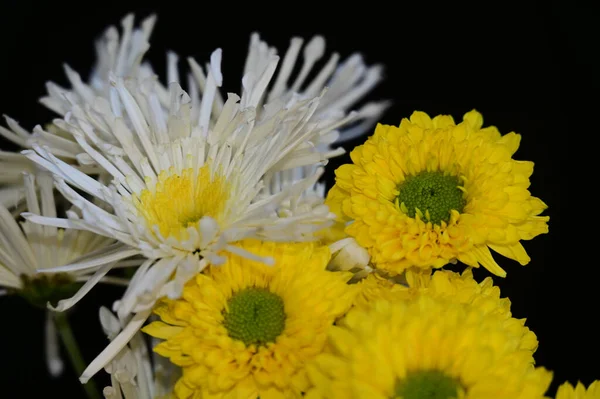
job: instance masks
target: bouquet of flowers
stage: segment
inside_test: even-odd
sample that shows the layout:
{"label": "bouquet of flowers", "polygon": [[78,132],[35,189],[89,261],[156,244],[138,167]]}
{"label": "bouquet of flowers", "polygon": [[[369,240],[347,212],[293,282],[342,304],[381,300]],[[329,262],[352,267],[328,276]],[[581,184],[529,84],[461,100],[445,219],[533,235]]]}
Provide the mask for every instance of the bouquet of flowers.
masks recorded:
{"label": "bouquet of flowers", "polygon": [[[221,48],[214,51],[206,65],[188,57],[184,91],[180,78],[178,55],[168,53],[167,80],[159,79],[144,58],[155,21],[154,15],[135,27],[133,14],[122,19],[122,30],[110,26],[96,44],[97,58],[91,78],[85,82],[77,72],[66,66],[70,89],[49,82],[43,102],[58,118],[29,132],[8,116],[0,134],[22,148],[19,152],[1,152],[0,279],[4,294],[14,294],[47,311],[46,358],[50,374],[62,372],[59,337],[89,398],[159,399],[393,398],[404,399],[545,399],[553,374],[533,361],[539,341],[523,320],[512,317],[510,300],[502,296],[492,277],[507,275],[493,257],[499,255],[524,265],[531,261],[522,243],[548,231],[545,203],[528,191],[534,163],[513,159],[522,136],[485,125],[481,114],[471,109],[459,122],[447,115],[431,116],[419,110],[403,118],[398,126],[375,125],[390,103],[374,101],[353,109],[383,77],[381,66],[367,66],[358,53],[342,61],[333,53],[320,71],[312,70],[325,54],[325,40],[318,35],[307,43],[294,37],[282,58],[255,33],[251,38],[239,94],[222,92]],[[122,297],[109,307],[99,306],[99,320],[110,344],[89,364],[84,363],[67,319],[68,311],[100,283],[124,286]],[[340,144],[367,133],[369,138],[350,152],[352,162],[335,169],[336,183],[327,190],[319,180],[329,159],[345,153]],[[600,399],[600,381],[587,386],[564,383],[555,399]],[[111,385],[98,390],[92,377],[103,370],[110,374]],[[492,275],[478,282],[471,270],[482,266]],[[464,264],[463,272],[449,271],[448,264]]]}

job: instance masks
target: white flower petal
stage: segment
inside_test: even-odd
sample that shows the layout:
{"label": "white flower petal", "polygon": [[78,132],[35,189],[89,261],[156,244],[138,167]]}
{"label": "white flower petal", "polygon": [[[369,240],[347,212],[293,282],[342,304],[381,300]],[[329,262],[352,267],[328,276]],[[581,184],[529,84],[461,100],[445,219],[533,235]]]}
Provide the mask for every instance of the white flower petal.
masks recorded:
{"label": "white flower petal", "polygon": [[92,252],[81,259],[70,264],[38,270],[38,272],[43,273],[70,272],[95,268],[124,259],[134,256],[139,254],[139,250],[129,248],[119,243],[115,243],[100,250]]}
{"label": "white flower petal", "polygon": [[88,293],[111,269],[115,263],[108,263],[97,270],[85,283],[77,292],[75,295],[69,298],[60,300],[55,308],[48,302],[48,308],[53,311],[62,312],[72,307]]}
{"label": "white flower petal", "polygon": [[45,321],[45,353],[48,371],[52,377],[57,377],[62,374],[64,368],[64,364],[60,356],[60,348],[58,340],[58,335],[51,311],[47,311]]}
{"label": "white flower petal", "polygon": [[126,346],[135,333],[137,333],[152,311],[148,310],[132,316],[133,317],[118,336],[89,364],[80,377],[79,380],[84,384],[108,363]]}

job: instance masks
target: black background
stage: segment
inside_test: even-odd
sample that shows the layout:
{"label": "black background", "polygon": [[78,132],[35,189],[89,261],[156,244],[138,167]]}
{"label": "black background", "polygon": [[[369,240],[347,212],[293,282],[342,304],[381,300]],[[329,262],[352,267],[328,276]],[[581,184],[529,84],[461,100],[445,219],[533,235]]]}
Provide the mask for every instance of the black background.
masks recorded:
{"label": "black background", "polygon": [[[377,4],[372,1],[340,4],[293,2],[258,3],[165,1],[160,5],[100,2],[56,3],[17,1],[3,2],[0,12],[0,112],[11,116],[28,129],[55,116],[36,101],[45,92],[44,83],[48,80],[67,85],[61,65],[65,62],[86,77],[94,59],[93,40],[110,24],[118,25],[125,14],[134,10],[137,21],[155,11],[159,16],[147,58],[164,78],[167,49],[205,63],[213,49],[223,47],[224,90],[238,92],[250,33],[256,31],[283,55],[293,34],[309,39],[316,32],[326,36],[328,53],[336,50],[344,57],[359,50],[369,63],[384,63],[387,76],[368,99],[391,99],[395,103],[382,118],[383,123],[396,124],[414,110],[450,114],[458,120],[473,107],[483,113],[485,125],[495,125],[504,133],[516,131],[524,137],[515,158],[535,161],[531,192],[549,204],[550,233],[524,244],[533,261],[525,267],[497,257],[508,273],[507,279],[495,279],[504,294],[512,299],[514,316],[528,319],[528,325],[538,336],[541,345],[536,355],[537,363],[554,371],[555,378],[550,395],[562,380],[589,382],[600,377],[598,331],[597,247],[596,140],[600,130],[596,117],[599,69],[592,65],[600,48],[596,11],[574,3],[505,2],[470,4],[460,2],[434,3],[408,1]],[[56,380],[47,376],[43,360],[43,313],[28,306],[21,298],[0,297],[1,398],[84,397],[71,368]],[[106,342],[97,320],[97,303],[108,305],[121,294],[118,288],[96,288],[70,316],[88,362],[103,348]],[[347,155],[331,161],[326,178],[331,182],[335,167],[348,161]],[[103,371],[97,381],[103,386],[107,381]],[[477,279],[489,275],[485,270],[477,270]],[[350,148],[365,139],[349,143]],[[14,149],[5,143],[1,149]]]}

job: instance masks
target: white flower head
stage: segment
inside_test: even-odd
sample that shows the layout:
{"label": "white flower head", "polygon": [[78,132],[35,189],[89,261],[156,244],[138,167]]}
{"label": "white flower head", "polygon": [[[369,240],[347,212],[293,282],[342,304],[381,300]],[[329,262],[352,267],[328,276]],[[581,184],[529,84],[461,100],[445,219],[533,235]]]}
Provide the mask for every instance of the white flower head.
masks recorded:
{"label": "white flower head", "polygon": [[[40,223],[88,230],[123,242],[120,249],[81,264],[63,267],[59,270],[89,270],[107,262],[139,254],[157,262],[166,280],[177,268],[182,275],[169,282],[154,277],[149,268],[140,285],[153,293],[152,299],[141,307],[150,308],[157,297],[168,294],[177,297],[183,283],[205,265],[199,258],[217,264],[223,261],[218,252],[225,250],[242,254],[242,250],[231,244],[245,238],[293,241],[309,240],[313,232],[328,225],[333,216],[323,204],[283,218],[278,212],[280,203],[291,201],[315,183],[321,172],[318,168],[309,176],[274,192],[264,189],[263,177],[268,174],[325,161],[324,154],[312,150],[318,138],[340,124],[339,120],[311,120],[320,98],[301,100],[294,97],[286,103],[267,104],[269,111],[256,118],[255,106],[260,97],[249,83],[243,96],[230,95],[217,120],[210,124],[210,108],[204,107],[197,120],[191,118],[192,105],[188,95],[176,84],[171,84],[172,105],[168,114],[162,112],[150,81],[126,81],[115,77],[116,106],[111,107],[98,96],[97,103],[84,109],[76,105],[61,127],[70,132],[91,158],[115,178],[108,187],[65,163],[41,147],[25,152],[30,159],[54,173],[60,192],[82,211],[83,218],[74,220],[44,217],[29,212],[23,216]],[[209,73],[204,102],[210,104],[220,77],[220,49],[213,54],[211,66],[216,73]],[[113,212],[108,212],[81,196],[72,186],[80,189],[111,205]],[[124,314],[136,307],[141,291],[123,299],[131,303],[119,314]],[[275,56],[257,85],[270,79],[278,60]]]}
{"label": "white flower head", "polygon": [[[72,295],[77,289],[78,283],[86,282],[79,291],[81,296],[90,287],[100,281],[120,284],[120,280],[105,275],[113,264],[107,265],[98,273],[92,277],[88,271],[82,270],[65,273],[39,274],[52,267],[67,264],[94,252],[106,250],[114,240],[85,231],[57,229],[51,226],[43,226],[27,221],[21,223],[17,222],[5,206],[0,205],[0,289],[0,295],[11,293],[19,294],[33,304],[40,307],[46,307],[47,301],[61,299],[63,294]],[[21,176],[24,181],[24,195],[26,199],[26,208],[31,212],[48,217],[56,217],[57,211],[54,199],[52,177],[45,172],[37,175],[27,174]],[[63,370],[63,364],[59,356],[58,345],[54,323],[49,310],[46,319],[46,356],[49,370],[52,375],[57,375]],[[65,304],[60,300],[56,307],[60,308]],[[49,304],[49,309],[55,309]]]}

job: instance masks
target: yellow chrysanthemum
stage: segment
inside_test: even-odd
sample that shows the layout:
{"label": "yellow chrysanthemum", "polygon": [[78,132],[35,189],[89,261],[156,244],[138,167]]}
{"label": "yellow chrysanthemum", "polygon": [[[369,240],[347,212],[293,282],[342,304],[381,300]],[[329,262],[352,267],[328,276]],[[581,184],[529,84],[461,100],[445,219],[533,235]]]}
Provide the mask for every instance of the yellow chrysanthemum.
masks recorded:
{"label": "yellow chrysanthemum", "polygon": [[538,347],[538,341],[536,335],[525,326],[526,319],[516,319],[512,317],[510,299],[502,298],[499,287],[495,286],[491,277],[487,277],[480,283],[473,279],[472,269],[467,269],[461,274],[446,270],[438,270],[433,273],[408,270],[405,275],[406,285],[398,284],[374,274],[370,275],[357,284],[358,291],[354,303],[355,307],[366,309],[371,306],[380,299],[392,301],[413,301],[423,296],[445,300],[477,308],[485,314],[493,314],[503,318],[513,331],[521,340],[520,348],[535,352]]}
{"label": "yellow chrysanthemum", "polygon": [[567,382],[561,385],[557,390],[556,399],[600,399],[600,380],[595,380],[597,381],[592,382],[586,390],[585,386],[579,381],[575,387]]}
{"label": "yellow chrysanthemum", "polygon": [[373,265],[392,273],[399,273],[411,267],[428,268],[440,268],[455,259],[474,267],[482,265],[496,275],[505,276],[505,271],[494,261],[489,248],[524,265],[531,261],[519,240],[528,240],[548,231],[546,216],[539,216],[547,206],[528,191],[529,178],[533,171],[533,163],[513,160],[512,156],[519,146],[520,135],[512,133],[502,136],[495,127],[482,128],[483,120],[479,113],[472,111],[464,115],[463,122],[456,124],[450,116],[437,116],[432,119],[424,112],[416,112],[408,119],[403,119],[399,127],[378,125],[374,135],[351,152],[352,164],[343,165],[336,170],[336,184],[329,193],[327,202],[333,212],[342,213],[344,218],[352,222],[347,225],[346,232],[370,251]]}
{"label": "yellow chrysanthemum", "polygon": [[533,368],[531,352],[520,349],[520,341],[506,324],[506,320],[494,314],[486,314],[478,308],[448,301],[422,296],[414,301],[379,301],[368,310],[354,309],[336,326],[330,330],[328,350],[317,357],[307,368],[314,386],[307,394],[307,399],[323,398],[408,399],[542,399],[551,381],[551,373],[542,368]]}
{"label": "yellow chrysanthemum", "polygon": [[398,300],[407,299],[411,296],[416,296],[416,290],[411,290],[406,286],[395,282],[384,276],[374,272],[356,283],[357,287],[357,292],[354,301],[354,307],[366,308],[370,307],[375,301],[382,299],[393,301],[394,300]]}
{"label": "yellow chrysanthemum", "polygon": [[206,274],[200,274],[184,288],[182,300],[164,300],[155,310],[162,320],[151,324],[144,329],[147,334],[166,340],[155,348],[156,352],[166,357],[183,369],[183,375],[174,388],[177,399],[194,398],[299,398],[309,386],[304,364],[323,350],[328,332],[335,320],[344,314],[351,305],[355,288],[345,283],[353,276],[347,272],[329,272],[325,269],[330,256],[328,248],[310,244],[278,244],[249,241],[242,246],[256,255],[274,257],[275,266],[269,266],[230,254],[225,265],[210,268]]}

